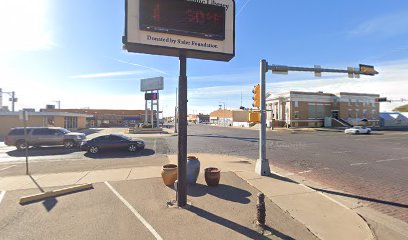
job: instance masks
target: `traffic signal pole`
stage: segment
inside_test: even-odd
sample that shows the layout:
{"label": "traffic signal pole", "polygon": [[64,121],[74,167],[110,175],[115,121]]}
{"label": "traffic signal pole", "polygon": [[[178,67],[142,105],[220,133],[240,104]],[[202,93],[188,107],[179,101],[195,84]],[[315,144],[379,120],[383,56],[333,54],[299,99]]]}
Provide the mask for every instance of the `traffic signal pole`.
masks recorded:
{"label": "traffic signal pole", "polygon": [[261,60],[260,65],[260,106],[261,124],[259,132],[259,157],[256,162],[255,172],[262,176],[267,176],[271,174],[268,159],[266,159],[266,98],[265,100],[266,92],[266,74],[268,70],[267,67],[267,60]]}
{"label": "traffic signal pole", "polygon": [[[358,78],[362,75],[374,76],[379,73],[374,69],[374,66],[360,64],[358,68],[354,68],[350,67],[346,70],[342,69],[333,69],[321,68],[320,65],[315,65],[315,68],[300,67],[296,67],[280,65],[268,65],[267,60],[261,60],[260,65],[260,106],[261,124],[259,132],[259,157],[256,162],[255,171],[258,174],[262,176],[266,176],[271,174],[270,169],[269,162],[266,156],[266,74],[270,69],[273,73],[286,74],[290,71],[307,72],[314,72],[316,77],[320,77],[322,72],[335,73],[347,73],[350,78],[354,77]],[[253,93],[257,92],[255,87]]]}

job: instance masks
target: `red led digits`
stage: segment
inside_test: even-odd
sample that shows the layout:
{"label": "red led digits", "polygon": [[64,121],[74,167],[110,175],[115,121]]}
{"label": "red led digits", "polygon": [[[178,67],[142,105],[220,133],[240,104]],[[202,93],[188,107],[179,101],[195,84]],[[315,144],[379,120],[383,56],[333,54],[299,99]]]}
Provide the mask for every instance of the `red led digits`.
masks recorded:
{"label": "red led digits", "polygon": [[222,19],[223,21],[223,17],[221,14],[210,12],[205,13],[204,11],[200,10],[195,10],[189,9],[185,12],[187,13],[188,21],[189,22],[196,23],[202,25],[207,23],[211,23],[216,26],[221,23]]}
{"label": "red led digits", "polygon": [[159,22],[160,22],[160,4],[159,0],[157,0],[153,9],[153,16],[152,16],[154,21]]}

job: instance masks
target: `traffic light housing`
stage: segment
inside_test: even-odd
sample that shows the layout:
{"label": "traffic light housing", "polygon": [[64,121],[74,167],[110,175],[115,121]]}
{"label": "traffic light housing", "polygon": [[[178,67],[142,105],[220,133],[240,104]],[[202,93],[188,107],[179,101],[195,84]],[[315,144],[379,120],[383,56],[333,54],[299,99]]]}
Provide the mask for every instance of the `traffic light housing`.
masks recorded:
{"label": "traffic light housing", "polygon": [[260,112],[250,112],[249,115],[249,122],[259,123],[260,121]]}
{"label": "traffic light housing", "polygon": [[258,85],[255,85],[252,91],[253,95],[253,102],[252,106],[255,107],[260,108],[260,84],[256,84]]}
{"label": "traffic light housing", "polygon": [[387,102],[387,98],[386,97],[383,97],[379,98],[375,98],[375,102]]}

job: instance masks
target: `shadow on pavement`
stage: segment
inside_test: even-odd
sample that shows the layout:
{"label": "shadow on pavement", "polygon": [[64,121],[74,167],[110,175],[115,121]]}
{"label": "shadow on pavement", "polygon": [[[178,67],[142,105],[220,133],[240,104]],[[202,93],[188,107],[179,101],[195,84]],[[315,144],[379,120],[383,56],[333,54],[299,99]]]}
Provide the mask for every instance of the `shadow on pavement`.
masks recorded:
{"label": "shadow on pavement", "polygon": [[[206,134],[201,134],[199,135],[187,135],[190,137],[198,137],[215,138],[233,139],[240,140],[250,142],[258,142],[259,138],[240,137],[234,137],[222,135]],[[265,140],[276,141],[282,141],[284,140],[274,139],[267,139]]]}
{"label": "shadow on pavement", "polygon": [[92,154],[88,152],[84,154],[85,157],[93,159],[102,159],[119,158],[123,158],[140,157],[154,155],[155,151],[151,149],[143,149],[145,150],[134,152],[124,151],[119,150],[115,151],[101,151],[95,154]]}
{"label": "shadow on pavement", "polygon": [[272,173],[272,174],[266,177],[274,178],[274,179],[283,181],[287,182],[294,183],[298,184],[299,183],[295,181],[286,177],[280,176]]}
{"label": "shadow on pavement", "polygon": [[[28,151],[28,156],[45,156],[58,155],[62,155],[69,154],[75,152],[80,152],[79,148],[66,149],[63,147],[59,146],[55,147],[53,146],[51,147],[30,147]],[[8,155],[14,157],[25,157],[25,151],[23,150],[16,150],[18,149],[7,152],[5,153]]]}
{"label": "shadow on pavement", "polygon": [[[224,218],[216,215],[205,210],[194,206],[190,206],[187,210],[197,215],[210,221],[218,224],[237,232],[245,236],[250,239],[271,239],[254,230],[234,222]],[[290,240],[294,239],[276,230],[269,227],[266,229],[271,232],[275,235],[283,239],[286,239]]]}
{"label": "shadow on pavement", "polygon": [[307,186],[317,191],[323,192],[336,195],[352,198],[358,199],[366,201],[378,203],[383,204],[390,205],[395,207],[408,208],[408,205],[406,204],[395,202],[388,201],[379,199],[372,198],[356,195],[345,193],[335,191],[324,189],[317,188],[309,186]]}
{"label": "shadow on pavement", "polygon": [[249,192],[245,190],[228,185],[223,184],[219,184],[218,186],[213,187],[209,187],[205,185],[197,183],[197,184],[193,185],[189,185],[188,190],[188,195],[195,197],[199,197],[205,195],[205,194],[209,194],[219,198],[222,199],[233,202],[241,203],[242,204],[246,204],[250,203],[250,199],[249,198],[252,194]]}

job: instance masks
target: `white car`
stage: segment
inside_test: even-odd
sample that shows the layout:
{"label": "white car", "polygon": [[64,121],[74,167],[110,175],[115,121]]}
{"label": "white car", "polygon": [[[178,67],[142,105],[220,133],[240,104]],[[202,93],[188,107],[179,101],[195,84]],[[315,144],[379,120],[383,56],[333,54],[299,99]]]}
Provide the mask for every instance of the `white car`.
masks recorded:
{"label": "white car", "polygon": [[353,127],[345,130],[346,135],[347,134],[370,134],[371,132],[371,128],[368,128],[364,126],[355,126]]}

